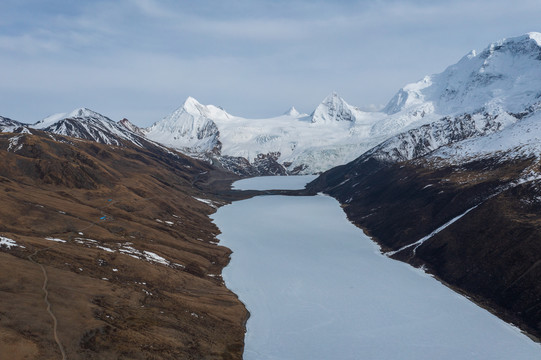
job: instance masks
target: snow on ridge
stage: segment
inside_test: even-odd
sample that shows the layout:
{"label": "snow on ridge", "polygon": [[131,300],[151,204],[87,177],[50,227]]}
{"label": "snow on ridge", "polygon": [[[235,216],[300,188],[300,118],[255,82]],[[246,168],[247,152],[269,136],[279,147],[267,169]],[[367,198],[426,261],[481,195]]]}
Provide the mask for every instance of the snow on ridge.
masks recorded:
{"label": "snow on ridge", "polygon": [[111,121],[110,119],[94,111],[87,108],[81,107],[83,108],[78,108],[68,113],[59,113],[51,115],[36,123],[30,126],[36,129],[43,129],[48,127],[62,120],[72,118],[78,118],[91,117],[103,120],[105,119]]}
{"label": "snow on ridge", "polygon": [[531,32],[527,34],[531,37],[529,38],[535,41],[539,45],[537,46],[541,46],[541,33],[537,32]]}

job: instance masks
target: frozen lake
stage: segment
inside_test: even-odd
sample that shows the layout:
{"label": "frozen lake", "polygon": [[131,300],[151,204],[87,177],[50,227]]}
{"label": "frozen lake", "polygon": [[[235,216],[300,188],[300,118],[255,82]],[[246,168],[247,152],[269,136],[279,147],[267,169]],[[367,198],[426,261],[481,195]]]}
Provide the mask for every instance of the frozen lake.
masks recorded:
{"label": "frozen lake", "polygon": [[307,175],[303,176],[266,176],[250,178],[237,181],[233,184],[232,189],[241,190],[295,190],[304,188],[306,184],[315,179],[318,175]]}
{"label": "frozen lake", "polygon": [[[474,359],[529,360],[541,358],[541,347],[506,323],[452,291],[421,271],[401,262],[392,260],[380,254],[378,248],[363,232],[348,221],[338,202],[331,197],[321,195],[312,197],[261,196],[222,207],[212,217],[222,232],[220,236],[221,244],[233,250],[231,264],[224,269],[223,276],[227,286],[238,295],[251,313],[247,326],[244,359],[409,359],[444,360]],[[274,184],[267,178],[262,180],[267,188],[302,186],[313,178],[279,177],[280,184]],[[254,178],[249,184],[236,184],[237,188],[250,189],[260,186]],[[290,178],[294,185],[282,184]]]}

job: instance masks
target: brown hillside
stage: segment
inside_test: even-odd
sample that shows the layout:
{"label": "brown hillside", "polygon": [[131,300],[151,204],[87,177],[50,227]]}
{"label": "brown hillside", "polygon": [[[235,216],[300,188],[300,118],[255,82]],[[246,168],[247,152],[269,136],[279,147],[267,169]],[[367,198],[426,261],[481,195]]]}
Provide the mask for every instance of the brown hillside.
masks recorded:
{"label": "brown hillside", "polygon": [[[41,133],[36,135],[22,134],[0,134],[0,236],[14,240],[19,246],[0,246],[0,354],[10,354],[10,359],[62,359],[61,350],[71,359],[241,359],[247,310],[224,285],[220,275],[229,258],[230,250],[215,244],[217,229],[207,217],[215,208],[194,198],[208,199],[220,205],[223,201],[200,190],[210,179],[225,176],[208,165],[158,147],[141,148],[128,144],[122,147],[112,147],[87,141]],[[53,316],[46,311],[43,287],[45,278]],[[57,320],[56,341],[53,317]],[[65,242],[53,241],[45,238],[61,239]]]}

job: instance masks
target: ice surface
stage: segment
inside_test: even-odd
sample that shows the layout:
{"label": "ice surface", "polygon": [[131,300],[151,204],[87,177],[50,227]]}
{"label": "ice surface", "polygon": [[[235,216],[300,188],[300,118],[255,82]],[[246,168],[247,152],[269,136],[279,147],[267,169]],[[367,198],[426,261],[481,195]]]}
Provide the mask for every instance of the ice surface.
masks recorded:
{"label": "ice surface", "polygon": [[245,359],[425,359],[454,360],[458,359],[525,360],[537,359],[541,353],[541,346],[535,343],[511,326],[446,287],[420,270],[381,255],[376,245],[356,227],[349,223],[338,202],[327,196],[303,197],[261,196],[222,207],[212,216],[222,233],[219,237],[222,244],[233,249],[231,264],[223,270],[223,277],[228,287],[237,294],[246,305],[251,314],[247,327]]}
{"label": "ice surface", "polygon": [[305,185],[317,178],[317,175],[305,175],[301,176],[269,176],[250,178],[237,181],[232,184],[232,189],[237,190],[293,190],[304,189]]}

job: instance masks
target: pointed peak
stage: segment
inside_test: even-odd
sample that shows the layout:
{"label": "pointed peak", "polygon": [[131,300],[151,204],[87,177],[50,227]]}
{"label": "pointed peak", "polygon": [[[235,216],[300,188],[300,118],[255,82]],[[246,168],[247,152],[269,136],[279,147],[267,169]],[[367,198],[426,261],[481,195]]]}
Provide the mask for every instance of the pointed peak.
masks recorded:
{"label": "pointed peak", "polygon": [[284,115],[291,116],[295,117],[300,115],[300,114],[294,106],[291,106],[289,110],[284,113]]}
{"label": "pointed peak", "polygon": [[341,98],[336,91],[332,91],[325,99],[325,100],[330,99],[341,99]]}
{"label": "pointed peak", "polygon": [[336,91],[334,91],[326,97],[322,102],[322,104],[339,104],[344,103],[342,104],[347,104],[345,100],[341,97],[340,97]]}
{"label": "pointed peak", "polygon": [[312,123],[333,123],[337,121],[344,121],[355,122],[355,117],[351,109],[352,107],[342,98],[334,91],[329,95],[328,95],[316,109],[312,114]]}
{"label": "pointed peak", "polygon": [[200,103],[194,98],[190,96],[185,100],[181,108],[182,109],[188,113],[195,115],[204,115],[206,112],[206,106]]}
{"label": "pointed peak", "polygon": [[100,114],[96,112],[85,107],[81,107],[81,108],[76,109],[69,113],[65,115],[65,118],[79,117],[98,116],[102,117],[103,115]]}
{"label": "pointed peak", "polygon": [[185,101],[183,105],[185,106],[202,105],[196,99],[191,96],[188,96]]}
{"label": "pointed peak", "polygon": [[107,119],[106,117],[94,111],[87,108],[81,107],[83,108],[78,108],[68,113],[59,113],[51,115],[38,122],[33,125],[33,127],[38,129],[42,129],[62,120],[72,118],[80,118],[91,117],[103,119]]}

